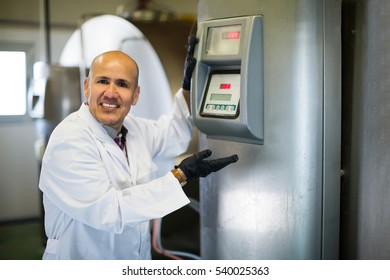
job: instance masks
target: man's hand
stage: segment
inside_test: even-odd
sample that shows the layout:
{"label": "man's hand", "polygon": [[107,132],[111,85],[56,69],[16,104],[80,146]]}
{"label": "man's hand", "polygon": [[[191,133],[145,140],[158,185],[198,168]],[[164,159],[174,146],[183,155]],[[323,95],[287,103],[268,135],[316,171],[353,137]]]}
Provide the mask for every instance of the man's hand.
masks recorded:
{"label": "man's hand", "polygon": [[185,90],[189,91],[191,86],[191,79],[193,71],[196,65],[196,58],[193,56],[194,54],[195,45],[197,44],[199,40],[193,35],[189,37],[187,48],[187,53],[184,66],[184,75],[182,84],[182,88]]}
{"label": "man's hand", "polygon": [[219,170],[234,162],[238,161],[238,155],[233,155],[229,157],[222,158],[211,160],[204,160],[211,155],[212,151],[207,149],[193,155],[183,160],[176,168],[179,168],[184,174],[187,180],[196,177],[205,177],[211,173]]}

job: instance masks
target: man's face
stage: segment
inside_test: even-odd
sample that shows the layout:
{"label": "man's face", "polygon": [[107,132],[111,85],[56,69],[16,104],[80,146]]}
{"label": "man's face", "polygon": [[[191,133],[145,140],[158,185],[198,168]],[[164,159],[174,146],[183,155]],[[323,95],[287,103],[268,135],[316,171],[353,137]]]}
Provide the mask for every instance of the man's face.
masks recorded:
{"label": "man's face", "polygon": [[136,83],[137,69],[135,63],[122,53],[113,52],[103,55],[95,61],[91,67],[91,71],[90,76],[84,81],[84,94],[88,102],[90,110],[94,117],[101,123],[112,127],[119,131],[123,123],[124,119],[130,111],[131,106],[137,105],[140,89]]}

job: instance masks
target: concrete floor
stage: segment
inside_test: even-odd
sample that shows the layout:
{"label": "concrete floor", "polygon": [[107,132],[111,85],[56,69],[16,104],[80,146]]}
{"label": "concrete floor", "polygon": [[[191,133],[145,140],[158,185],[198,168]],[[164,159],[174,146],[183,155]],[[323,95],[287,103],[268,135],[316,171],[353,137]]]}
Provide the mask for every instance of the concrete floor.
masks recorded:
{"label": "concrete floor", "polygon": [[42,235],[42,228],[40,220],[31,220],[14,222],[0,223],[0,260],[40,260],[42,257],[44,249],[44,241]]}

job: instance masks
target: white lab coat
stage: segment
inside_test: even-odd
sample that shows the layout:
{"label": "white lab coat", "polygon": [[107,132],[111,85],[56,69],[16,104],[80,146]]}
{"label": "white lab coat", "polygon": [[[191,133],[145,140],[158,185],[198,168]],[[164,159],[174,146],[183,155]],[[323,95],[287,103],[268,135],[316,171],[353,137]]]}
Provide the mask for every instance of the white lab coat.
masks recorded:
{"label": "white lab coat", "polygon": [[48,239],[43,259],[151,259],[150,231],[149,224],[150,219],[162,217],[186,205],[189,201],[176,178],[169,172],[162,177],[152,180],[157,167],[153,163],[154,157],[166,157],[171,158],[179,155],[185,151],[191,138],[192,124],[189,112],[181,90],[176,95],[172,115],[163,117],[156,121],[138,119],[130,115],[125,119],[124,126],[128,129],[127,144],[129,165],[124,154],[105,130],[94,118],[86,105],[82,105],[78,111],[70,115],[56,127],[52,134],[43,158],[39,187],[42,191],[45,214],[45,229]]}

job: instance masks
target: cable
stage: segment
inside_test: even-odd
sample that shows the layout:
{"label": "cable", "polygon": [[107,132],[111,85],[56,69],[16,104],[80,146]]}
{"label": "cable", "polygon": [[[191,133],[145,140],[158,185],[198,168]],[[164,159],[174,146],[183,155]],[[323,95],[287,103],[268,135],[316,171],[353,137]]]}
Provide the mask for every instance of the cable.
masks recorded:
{"label": "cable", "polygon": [[[190,253],[186,252],[171,250],[164,249],[162,245],[161,238],[161,231],[162,219],[156,219],[154,220],[153,221],[153,236],[152,245],[156,252],[172,259],[178,260],[182,260],[183,259],[177,256],[179,256],[197,260],[200,260],[201,258],[200,256]],[[199,203],[195,200],[190,198],[191,204],[190,202],[190,207],[194,209],[195,211],[199,212]]]}
{"label": "cable", "polygon": [[153,247],[157,253],[164,255],[172,259],[180,260],[183,259],[167,252],[162,248],[160,248],[159,243],[160,243],[159,240],[160,230],[155,230],[158,228],[160,228],[160,223],[161,219],[155,219],[153,222],[153,241],[152,243]]}

